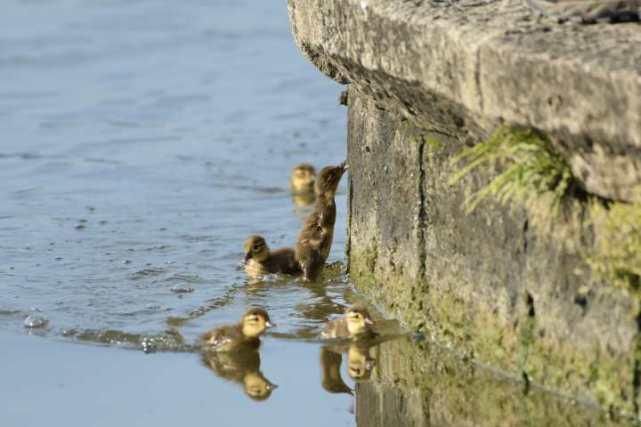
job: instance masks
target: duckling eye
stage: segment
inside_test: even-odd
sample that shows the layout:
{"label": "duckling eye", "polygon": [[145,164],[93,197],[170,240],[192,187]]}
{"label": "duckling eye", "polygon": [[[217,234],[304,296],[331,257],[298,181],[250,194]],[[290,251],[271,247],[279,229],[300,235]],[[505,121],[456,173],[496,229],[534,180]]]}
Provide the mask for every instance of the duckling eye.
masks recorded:
{"label": "duckling eye", "polygon": [[256,244],[253,246],[253,250],[256,251],[258,251],[260,248],[261,247],[260,244]]}

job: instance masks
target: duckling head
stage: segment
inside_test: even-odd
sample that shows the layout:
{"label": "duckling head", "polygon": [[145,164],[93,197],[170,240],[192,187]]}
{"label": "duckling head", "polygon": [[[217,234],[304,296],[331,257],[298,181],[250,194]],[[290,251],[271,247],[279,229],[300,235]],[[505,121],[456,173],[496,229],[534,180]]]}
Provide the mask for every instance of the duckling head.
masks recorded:
{"label": "duckling head", "polygon": [[348,168],[347,164],[344,162],[337,166],[328,166],[322,169],[316,182],[316,190],[317,194],[329,195],[333,197],[335,193],[342,176]]}
{"label": "duckling head", "polygon": [[243,336],[251,338],[256,338],[263,334],[267,328],[274,326],[270,321],[269,315],[264,309],[258,308],[252,308],[245,313],[241,321]]}
{"label": "duckling head", "polygon": [[261,262],[265,261],[269,256],[269,248],[265,240],[262,236],[258,235],[252,235],[247,238],[244,244],[245,262],[249,261],[251,259]]}
{"label": "duckling head", "polygon": [[314,191],[314,187],[316,176],[316,172],[313,166],[307,163],[302,163],[293,168],[290,178],[290,184],[291,190],[295,193],[309,193]]}
{"label": "duckling head", "polygon": [[345,315],[346,319],[348,332],[352,336],[356,336],[369,333],[373,324],[371,317],[368,311],[364,306],[356,305],[347,310]]}
{"label": "duckling head", "polygon": [[271,393],[277,386],[271,383],[258,371],[248,371],[243,378],[243,384],[245,393],[252,399],[258,401],[263,401],[270,397]]}

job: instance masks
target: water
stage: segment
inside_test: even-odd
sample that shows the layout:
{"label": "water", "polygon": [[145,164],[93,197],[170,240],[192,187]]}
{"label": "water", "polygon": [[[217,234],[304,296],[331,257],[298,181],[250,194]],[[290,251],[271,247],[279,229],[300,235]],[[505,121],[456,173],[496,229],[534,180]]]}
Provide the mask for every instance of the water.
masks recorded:
{"label": "water", "polygon": [[[336,100],[341,87],[323,78],[298,54],[289,33],[285,4],[265,1],[186,1],[177,6],[169,1],[107,1],[53,0],[5,2],[0,20],[3,30],[0,40],[0,179],[2,191],[0,197],[0,278],[4,288],[0,306],[0,328],[16,331],[22,328],[22,318],[37,308],[49,321],[46,332],[48,336],[73,335],[82,331],[119,331],[135,334],[159,334],[182,318],[180,331],[188,342],[211,325],[238,319],[247,305],[262,304],[282,326],[281,333],[313,330],[322,319],[301,315],[305,304],[343,304],[344,279],[321,294],[288,280],[254,288],[247,287],[239,265],[244,237],[252,233],[265,234],[272,247],[293,244],[300,224],[287,189],[289,169],[303,160],[320,166],[345,160],[345,113]],[[332,261],[342,260],[345,237],[345,190],[337,198],[339,216]]]}
{"label": "water", "polygon": [[[243,239],[250,234],[263,233],[272,247],[293,244],[305,210],[295,207],[287,186],[290,167],[307,160],[319,167],[345,160],[345,110],[336,102],[341,88],[321,75],[294,49],[284,2],[261,0],[4,0],[0,16],[0,378],[0,418],[2,426],[77,425],[138,425],[173,426],[178,424],[247,425],[511,425],[524,424],[579,425],[608,423],[602,413],[581,409],[544,391],[523,391],[518,384],[437,347],[398,338],[370,348],[322,344],[315,339],[324,321],[358,298],[344,274],[346,189],[344,181],[337,196],[338,216],[330,265],[319,284],[302,286],[298,279],[279,277],[260,283],[248,282],[240,266]],[[278,327],[265,338],[260,354],[240,358],[203,359],[193,345],[200,333],[216,325],[236,322],[248,305],[265,306]]]}
{"label": "water", "polygon": [[[318,344],[304,344],[302,340],[315,337],[326,318],[340,311],[351,291],[343,274],[345,233],[345,183],[339,191],[337,228],[330,262],[337,263],[323,285],[303,287],[296,279],[279,278],[260,284],[248,284],[240,265],[243,239],[251,233],[264,234],[272,248],[294,243],[300,224],[301,211],[293,205],[288,188],[289,170],[304,160],[320,167],[345,160],[345,111],[337,102],[340,86],[324,78],[297,52],[290,34],[285,3],[273,1],[157,0],[6,0],[0,15],[0,262],[0,330],[5,332],[2,347],[35,345],[10,339],[18,333],[38,335],[50,342],[37,353],[47,353],[47,360],[70,358],[72,365],[84,366],[83,357],[124,359],[123,368],[112,377],[140,370],[141,365],[180,356],[113,355],[113,350],[65,350],[52,341],[80,342],[149,350],[189,350],[200,333],[218,324],[236,322],[248,305],[262,305],[280,327],[266,341],[263,358],[275,353],[280,366],[288,366],[300,380],[297,388],[319,388]],[[226,419],[255,403],[243,396],[242,387],[217,378],[194,353],[179,358],[176,376],[201,376],[214,400],[233,393],[235,409],[217,415]],[[27,407],[42,399],[9,393],[16,383],[27,383],[46,395],[47,387],[32,370],[21,365],[19,378],[8,382],[9,407]],[[82,382],[85,391],[67,395],[81,406],[86,395],[109,385],[109,375]],[[281,385],[261,413],[282,414],[282,404],[272,403],[297,393]],[[353,425],[347,396],[334,420]],[[327,412],[327,398],[315,392],[314,412]],[[145,409],[149,399],[130,399],[133,408]],[[126,412],[105,420],[113,425],[126,419]],[[3,367],[20,362],[4,354]],[[189,384],[187,397],[203,391]],[[284,376],[265,371],[277,383]],[[170,379],[169,390],[183,386]],[[9,419],[21,426],[19,414]],[[194,414],[190,421],[205,421]]]}

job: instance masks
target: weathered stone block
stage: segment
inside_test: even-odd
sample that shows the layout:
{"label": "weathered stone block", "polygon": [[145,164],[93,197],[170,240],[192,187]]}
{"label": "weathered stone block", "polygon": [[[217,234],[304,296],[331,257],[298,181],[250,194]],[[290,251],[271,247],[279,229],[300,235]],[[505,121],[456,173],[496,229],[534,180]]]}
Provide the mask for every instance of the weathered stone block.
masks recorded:
{"label": "weathered stone block", "polygon": [[554,20],[541,19],[521,0],[486,1],[462,0],[444,2],[371,0],[289,0],[290,18],[293,35],[302,52],[326,74],[342,83],[348,82],[381,104],[396,104],[410,120],[450,134],[463,127],[472,134],[487,131],[502,122],[534,127],[553,137],[557,146],[567,157],[575,174],[580,177],[590,192],[612,199],[641,201],[641,75],[641,33],[637,24],[585,26],[557,25]]}
{"label": "weathered stone block", "polygon": [[456,184],[449,183],[452,172],[451,158],[463,145],[457,137],[435,134],[414,126],[399,115],[379,109],[375,101],[350,90],[348,160],[350,167],[350,274],[355,283],[386,311],[400,318],[412,329],[424,329],[440,342],[445,342],[480,361],[519,375],[523,373],[535,383],[585,399],[632,410],[634,405],[635,351],[638,339],[637,316],[640,304],[626,290],[614,288],[594,280],[581,256],[567,250],[552,238],[530,227],[525,209],[485,202],[469,215],[463,208],[465,198],[486,184],[495,171],[475,172]]}

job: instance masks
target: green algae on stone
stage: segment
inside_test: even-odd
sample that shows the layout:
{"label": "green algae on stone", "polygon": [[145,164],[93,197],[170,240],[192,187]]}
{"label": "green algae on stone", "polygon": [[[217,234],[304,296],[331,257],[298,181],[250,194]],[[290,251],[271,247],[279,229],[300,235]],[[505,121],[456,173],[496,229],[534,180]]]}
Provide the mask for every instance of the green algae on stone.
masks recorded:
{"label": "green algae on stone", "polygon": [[[534,226],[539,228],[546,236],[552,235],[568,249],[573,250],[581,246],[580,252],[595,274],[614,285],[636,289],[641,288],[641,205],[605,200],[582,190],[579,180],[572,175],[569,165],[553,148],[548,139],[532,130],[515,129],[504,126],[499,128],[486,140],[472,147],[464,149],[451,160],[453,164],[462,164],[451,176],[450,183],[455,184],[472,171],[482,167],[503,169],[490,183],[465,201],[467,213],[471,212],[485,199],[492,198],[503,204],[524,206]],[[594,234],[594,247],[586,247],[578,243],[590,226]]]}
{"label": "green algae on stone", "polygon": [[517,378],[498,375],[493,369],[489,369],[429,340],[416,344],[405,338],[383,342],[375,351],[376,366],[370,381],[360,384],[356,404],[363,405],[359,425],[543,425],[568,426],[596,424],[601,425],[619,425],[619,423],[610,419],[607,413],[589,406],[577,405],[574,401],[536,387],[524,388]]}
{"label": "green algae on stone", "polygon": [[586,257],[593,271],[606,280],[618,286],[627,287],[633,290],[640,291],[641,285],[641,204],[612,203],[608,206],[594,203],[590,211],[595,233],[595,246],[593,252]]}
{"label": "green algae on stone", "polygon": [[[565,228],[576,219],[580,217],[581,210],[576,197],[580,187],[572,174],[569,166],[565,159],[553,150],[551,142],[533,130],[525,129],[515,129],[504,126],[499,128],[486,140],[463,150],[451,160],[453,165],[460,165],[450,178],[450,184],[456,183],[471,172],[481,167],[493,169],[502,168],[501,172],[482,189],[465,201],[467,213],[472,211],[484,200],[491,197],[504,204],[512,204],[517,203],[525,206],[532,219],[533,225],[545,232],[558,230],[557,223],[563,221]],[[576,224],[572,224],[572,230],[576,230]]]}

